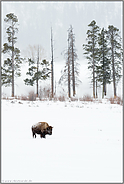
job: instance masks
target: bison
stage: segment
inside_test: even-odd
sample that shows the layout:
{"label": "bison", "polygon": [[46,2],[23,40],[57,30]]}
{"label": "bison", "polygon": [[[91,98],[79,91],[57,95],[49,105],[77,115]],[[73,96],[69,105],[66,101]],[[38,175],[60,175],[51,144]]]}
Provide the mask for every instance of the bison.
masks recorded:
{"label": "bison", "polygon": [[44,122],[38,122],[38,123],[32,126],[32,130],[33,138],[34,136],[36,139],[36,134],[40,134],[41,139],[42,138],[47,138],[45,136],[47,135],[45,134],[52,135],[52,129],[53,127],[48,125],[48,123]]}

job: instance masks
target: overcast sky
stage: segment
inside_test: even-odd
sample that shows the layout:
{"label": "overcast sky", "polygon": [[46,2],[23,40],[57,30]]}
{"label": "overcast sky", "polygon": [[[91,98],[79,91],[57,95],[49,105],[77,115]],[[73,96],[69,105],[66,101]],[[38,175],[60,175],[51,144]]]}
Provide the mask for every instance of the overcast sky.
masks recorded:
{"label": "overcast sky", "polygon": [[[82,44],[86,43],[86,33],[88,29],[88,24],[94,19],[100,28],[106,28],[107,30],[108,25],[113,25],[119,29],[122,37],[122,1],[111,1],[109,2],[105,1],[97,2],[99,1],[84,2],[86,1],[60,2],[50,2],[40,1],[36,2],[32,1],[28,2],[21,1],[14,2],[9,1],[7,2],[2,2],[2,28],[2,46],[6,39],[5,28],[6,24],[3,21],[6,15],[6,14],[13,13],[18,17],[19,23],[19,31],[17,35],[18,40],[16,45],[21,51],[23,57],[25,51],[29,45],[35,45],[39,44],[45,49],[46,57],[50,62],[51,58],[50,37],[51,25],[53,30],[54,46],[54,54],[55,76],[57,83],[60,76],[60,72],[65,63],[64,57],[61,53],[67,46],[67,31],[72,24],[74,31],[76,40],[75,45],[77,50],[78,58],[79,58],[78,63],[80,63],[80,78],[82,81],[82,83],[78,89],[79,96],[81,96],[87,93],[92,94],[92,90],[90,87],[90,83],[89,74],[87,68],[87,62],[83,55]],[[29,87],[25,87],[23,80],[24,78],[25,66],[22,67],[23,73],[21,78],[15,81],[18,85],[15,92],[18,95],[25,94],[29,91]],[[11,88],[3,88],[3,92],[11,96]],[[109,86],[109,95],[113,95],[112,86]],[[117,92],[121,95],[121,87],[120,85]]]}

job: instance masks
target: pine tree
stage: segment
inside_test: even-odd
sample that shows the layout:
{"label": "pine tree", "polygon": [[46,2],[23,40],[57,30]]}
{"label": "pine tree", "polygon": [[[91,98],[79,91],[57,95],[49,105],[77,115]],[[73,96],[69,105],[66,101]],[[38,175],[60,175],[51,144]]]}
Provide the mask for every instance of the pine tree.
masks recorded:
{"label": "pine tree", "polygon": [[[44,67],[48,67],[48,73],[50,73],[49,70],[49,62],[45,60],[41,59],[44,57],[45,53],[44,48],[40,45],[33,45],[32,47],[30,44],[25,52],[26,57],[28,58],[27,61],[29,66],[28,70],[27,75],[31,77],[24,80],[24,81],[26,85],[30,85],[33,86],[36,82],[36,95],[38,98],[39,85],[39,81],[41,76],[42,79],[42,75],[40,76],[41,72],[42,71]],[[46,63],[42,62],[45,61],[46,61]],[[46,73],[47,75],[47,72]]]}
{"label": "pine tree", "polygon": [[97,79],[103,87],[102,99],[103,97],[104,99],[104,94],[106,97],[106,85],[111,83],[111,71],[110,64],[111,64],[109,56],[109,49],[107,39],[107,31],[103,28],[99,34],[98,41],[99,46],[98,57],[98,63],[96,67],[97,69],[96,71],[98,79]]}
{"label": "pine tree", "polygon": [[100,29],[99,28],[96,24],[95,20],[94,20],[88,25],[89,29],[87,32],[87,37],[86,39],[88,43],[87,44],[83,44],[83,49],[85,50],[84,55],[86,55],[86,58],[89,60],[88,65],[89,65],[88,68],[89,69],[92,71],[92,77],[91,82],[93,82],[93,95],[94,99],[96,97],[95,92],[95,81],[96,83],[96,87],[97,85],[97,76],[95,70],[96,72],[96,67],[98,59],[98,34]]}
{"label": "pine tree", "polygon": [[49,62],[45,60],[45,59],[40,62],[40,61],[36,64],[35,65],[35,61],[30,58],[28,58],[28,66],[29,64],[28,72],[25,74],[29,76],[29,78],[26,78],[24,81],[26,85],[28,85],[33,86],[36,82],[37,90],[37,98],[38,96],[38,84],[39,80],[47,80],[45,79],[49,78],[49,74],[51,73],[49,67]]}
{"label": "pine tree", "polygon": [[8,56],[4,61],[3,66],[1,68],[2,73],[1,74],[1,79],[2,85],[9,86],[13,85],[12,86],[12,97],[14,97],[14,81],[15,77],[20,77],[21,75],[20,65],[21,65],[23,60],[20,56],[20,50],[14,46],[17,41],[17,36],[16,38],[15,34],[18,33],[18,20],[17,16],[12,13],[9,14],[7,14],[5,19],[4,20],[5,22],[8,26],[6,30],[7,38],[7,43],[4,43],[3,46],[2,52],[3,54],[7,54]]}
{"label": "pine tree", "polygon": [[107,37],[109,42],[110,54],[111,62],[112,78],[114,90],[114,97],[118,96],[116,91],[117,85],[122,75],[121,76],[122,65],[123,57],[123,53],[121,41],[122,40],[120,36],[119,29],[113,26],[114,25],[109,25],[108,28],[108,32]]}

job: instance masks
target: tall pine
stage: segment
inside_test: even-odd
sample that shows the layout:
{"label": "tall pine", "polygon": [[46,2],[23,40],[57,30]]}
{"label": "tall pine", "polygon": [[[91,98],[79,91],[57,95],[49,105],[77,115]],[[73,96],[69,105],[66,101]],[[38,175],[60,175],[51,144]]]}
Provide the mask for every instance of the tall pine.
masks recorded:
{"label": "tall pine", "polygon": [[111,83],[111,66],[110,68],[111,61],[109,55],[109,50],[110,50],[108,46],[107,35],[107,31],[103,28],[99,34],[98,39],[98,44],[99,48],[98,55],[98,65],[96,66],[97,70],[96,71],[98,77],[97,81],[98,80],[103,87],[102,98],[104,98],[104,94],[106,97],[106,85]]}
{"label": "tall pine", "polygon": [[109,51],[111,62],[112,77],[114,92],[114,97],[118,96],[117,95],[117,85],[122,75],[121,74],[123,58],[122,42],[121,44],[122,40],[120,34],[119,29],[113,26],[114,25],[109,25],[108,27],[108,31],[107,38],[109,42],[110,53]]}
{"label": "tall pine", "polygon": [[17,16],[12,13],[8,14],[7,14],[5,19],[4,20],[8,27],[6,29],[7,38],[7,42],[3,44],[2,53],[7,55],[7,57],[4,61],[3,66],[1,68],[1,79],[2,85],[9,86],[13,85],[12,86],[12,97],[14,97],[14,93],[15,77],[19,77],[21,76],[21,72],[20,68],[23,60],[20,56],[20,51],[19,49],[15,47],[15,45],[17,41],[16,33],[18,33],[18,20]]}
{"label": "tall pine", "polygon": [[98,34],[100,29],[99,28],[96,24],[95,20],[94,20],[88,25],[89,29],[87,32],[87,39],[86,37],[87,44],[83,44],[83,49],[85,50],[84,54],[86,58],[87,60],[88,58],[88,69],[90,69],[92,73],[92,78],[91,80],[93,84],[93,97],[95,98],[97,94],[97,90],[95,95],[95,82],[96,84],[96,90],[97,88],[97,78],[96,67],[98,60]]}

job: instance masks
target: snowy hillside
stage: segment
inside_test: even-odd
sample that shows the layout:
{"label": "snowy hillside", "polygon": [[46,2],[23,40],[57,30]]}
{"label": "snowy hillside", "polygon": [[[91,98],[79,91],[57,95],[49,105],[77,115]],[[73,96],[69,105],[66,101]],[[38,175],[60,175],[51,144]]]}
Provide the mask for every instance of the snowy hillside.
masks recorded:
{"label": "snowy hillside", "polygon": [[[104,99],[103,103],[91,102],[51,102],[47,101],[43,102],[39,101],[31,102],[14,100],[12,104],[12,100],[2,100],[2,116],[1,120],[2,136],[2,172],[1,176],[3,182],[11,181],[16,183],[21,182],[95,182],[122,182],[122,105],[110,104]],[[40,121],[45,121],[50,125],[54,127],[52,136],[48,135],[47,134],[46,139],[41,139],[38,134],[36,139],[32,138],[31,126]]]}

